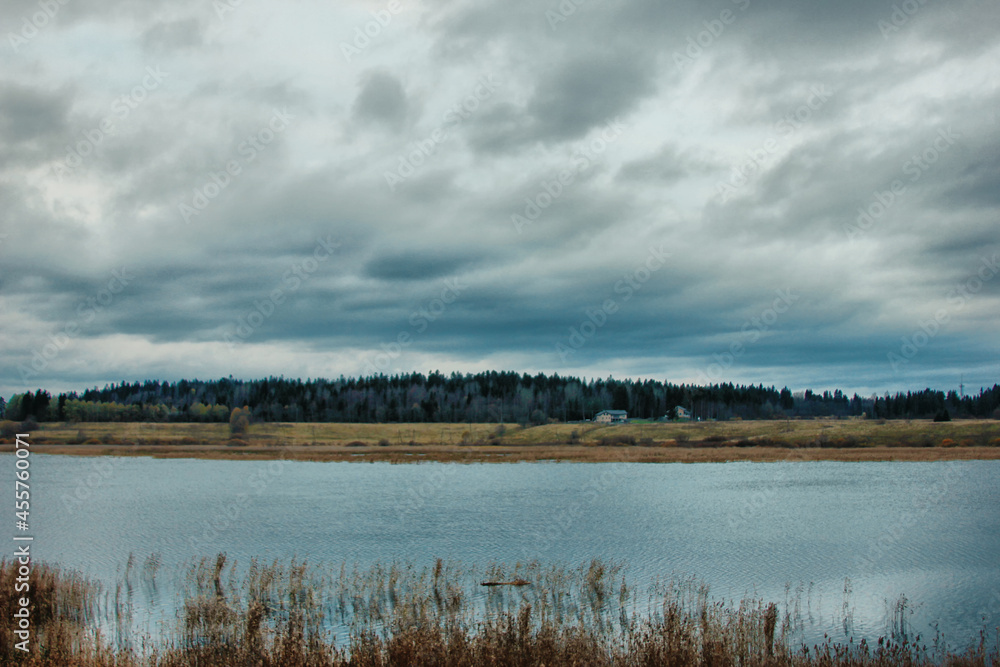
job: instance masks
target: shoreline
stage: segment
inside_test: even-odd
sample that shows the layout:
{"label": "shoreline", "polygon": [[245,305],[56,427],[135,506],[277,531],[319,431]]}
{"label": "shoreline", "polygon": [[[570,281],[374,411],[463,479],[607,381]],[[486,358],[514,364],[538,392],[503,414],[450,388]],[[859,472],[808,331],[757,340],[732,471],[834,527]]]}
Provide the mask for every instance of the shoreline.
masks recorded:
{"label": "shoreline", "polygon": [[[130,456],[166,459],[241,460],[284,460],[326,462],[385,462],[401,464],[427,462],[482,463],[549,462],[586,463],[703,463],[815,461],[863,462],[900,461],[923,462],[963,460],[1000,460],[1000,447],[893,447],[811,448],[700,446],[694,447],[542,445],[468,445],[373,446],[305,445],[232,447],[213,445],[85,445],[39,444],[32,447],[34,454],[92,457],[103,456]],[[0,445],[0,452],[9,453],[14,447]]]}
{"label": "shoreline", "polygon": [[[136,456],[230,460],[386,461],[397,463],[428,461],[476,463],[538,461],[595,462],[648,462],[652,463],[803,460],[808,461],[889,461],[1000,460],[1000,420],[958,420],[950,422],[815,419],[795,420],[603,424],[593,423],[553,423],[534,426],[454,423],[257,423],[233,433],[228,423],[152,423],[134,422],[44,423],[29,434],[33,453],[86,456]],[[14,451],[13,437],[0,440],[0,452]]]}

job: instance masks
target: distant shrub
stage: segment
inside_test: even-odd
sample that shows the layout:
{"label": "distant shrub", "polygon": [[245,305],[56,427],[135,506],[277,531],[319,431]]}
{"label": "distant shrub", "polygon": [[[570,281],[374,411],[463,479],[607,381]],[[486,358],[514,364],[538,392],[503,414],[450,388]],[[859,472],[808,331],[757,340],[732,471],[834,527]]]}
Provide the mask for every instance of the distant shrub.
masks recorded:
{"label": "distant shrub", "polygon": [[599,444],[602,446],[634,446],[636,443],[636,439],[634,435],[619,434],[609,436],[600,437]]}
{"label": "distant shrub", "polygon": [[569,437],[568,444],[578,444],[581,438],[579,431],[577,429],[573,429]]}
{"label": "distant shrub", "polygon": [[954,440],[950,438],[944,438],[939,445],[942,447],[955,447],[958,443]]}
{"label": "distant shrub", "polygon": [[725,442],[729,439],[726,436],[717,434],[708,436],[703,439],[703,443],[718,443]]}
{"label": "distant shrub", "polygon": [[[753,444],[759,446],[763,446],[787,448],[795,448],[795,445],[791,444],[786,441],[779,438],[773,438],[764,436],[752,442]],[[813,446],[826,446],[817,444],[814,441]],[[826,441],[825,437],[820,439],[821,440]]]}
{"label": "distant shrub", "polygon": [[81,444],[93,445],[97,445],[102,444],[101,440],[100,440],[96,438],[90,438],[85,441]]}
{"label": "distant shrub", "polygon": [[250,423],[251,412],[247,406],[243,408],[234,408],[231,413],[229,422],[231,435],[235,436],[245,435],[248,431]]}
{"label": "distant shrub", "polygon": [[16,422],[9,420],[3,420],[0,424],[0,437],[7,438],[11,438],[15,436],[18,430],[19,424]]}
{"label": "distant shrub", "polygon": [[381,438],[378,443],[379,446],[384,447],[390,446],[390,444],[391,444],[389,440],[385,438]]}
{"label": "distant shrub", "polygon": [[353,441],[346,444],[347,447],[362,447],[367,446],[365,442],[361,441]]}
{"label": "distant shrub", "polygon": [[[832,438],[823,433],[811,443],[811,446],[821,448],[851,448],[861,446],[861,441],[855,436],[850,435]],[[774,446],[789,446],[782,441]]]}
{"label": "distant shrub", "polygon": [[199,441],[193,437],[188,436],[181,438],[178,442],[178,444],[191,445],[195,444],[199,444]]}
{"label": "distant shrub", "polygon": [[245,447],[249,446],[249,442],[245,440],[240,439],[236,438],[230,438],[226,443],[226,447]]}
{"label": "distant shrub", "polygon": [[675,440],[677,443],[682,445],[687,443],[690,439],[690,435],[685,432],[681,432],[675,436]]}
{"label": "distant shrub", "polygon": [[945,409],[940,412],[936,414],[933,420],[935,422],[950,422],[951,418],[948,410]]}
{"label": "distant shrub", "polygon": [[29,433],[35,431],[39,429],[39,425],[37,421],[32,417],[28,417],[27,419],[21,422],[19,428],[20,432],[25,432]]}

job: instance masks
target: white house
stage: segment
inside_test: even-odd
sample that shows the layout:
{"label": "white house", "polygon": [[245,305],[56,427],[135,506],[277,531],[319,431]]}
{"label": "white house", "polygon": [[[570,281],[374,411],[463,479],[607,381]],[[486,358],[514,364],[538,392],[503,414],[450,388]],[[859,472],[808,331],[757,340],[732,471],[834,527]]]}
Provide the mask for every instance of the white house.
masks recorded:
{"label": "white house", "polygon": [[628,419],[627,411],[623,410],[604,410],[597,413],[593,421],[599,423],[625,423]]}

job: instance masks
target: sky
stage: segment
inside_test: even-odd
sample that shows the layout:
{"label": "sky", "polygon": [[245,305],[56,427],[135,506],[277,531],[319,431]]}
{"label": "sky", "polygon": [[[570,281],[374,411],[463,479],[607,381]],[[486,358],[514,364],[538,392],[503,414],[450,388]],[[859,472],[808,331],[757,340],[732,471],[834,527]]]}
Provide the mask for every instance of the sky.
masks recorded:
{"label": "sky", "polygon": [[786,0],[561,0],[344,0],[333,3],[301,0],[10,0],[0,10],[0,396],[40,387],[57,392],[143,379],[297,377],[500,370],[703,383],[729,382],[878,393],[923,388],[976,390],[1000,380],[1000,3],[987,0]]}

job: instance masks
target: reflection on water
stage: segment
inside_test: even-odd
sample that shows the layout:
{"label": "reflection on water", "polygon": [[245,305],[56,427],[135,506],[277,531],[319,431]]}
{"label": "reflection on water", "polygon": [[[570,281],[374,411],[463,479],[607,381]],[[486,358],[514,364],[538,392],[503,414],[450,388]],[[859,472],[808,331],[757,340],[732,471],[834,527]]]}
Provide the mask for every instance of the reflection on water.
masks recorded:
{"label": "reflection on water", "polygon": [[[184,564],[224,551],[235,562],[305,559],[313,563],[369,565],[396,561],[425,566],[438,558],[471,565],[535,561],[575,566],[595,558],[624,563],[632,585],[645,587],[658,578],[693,576],[709,584],[713,597],[735,601],[747,595],[799,607],[807,633],[842,632],[846,619],[856,635],[881,635],[900,612],[895,606],[902,594],[909,600],[904,613],[913,629],[932,637],[934,623],[951,643],[968,643],[1000,620],[1000,462],[877,463],[587,464],[550,463],[397,465],[374,463],[252,462],[143,459],[99,459],[37,455],[32,462],[34,555],[103,580],[109,592],[126,575],[137,621],[158,619],[184,585]],[[1,456],[2,477],[13,487],[13,465]]]}

